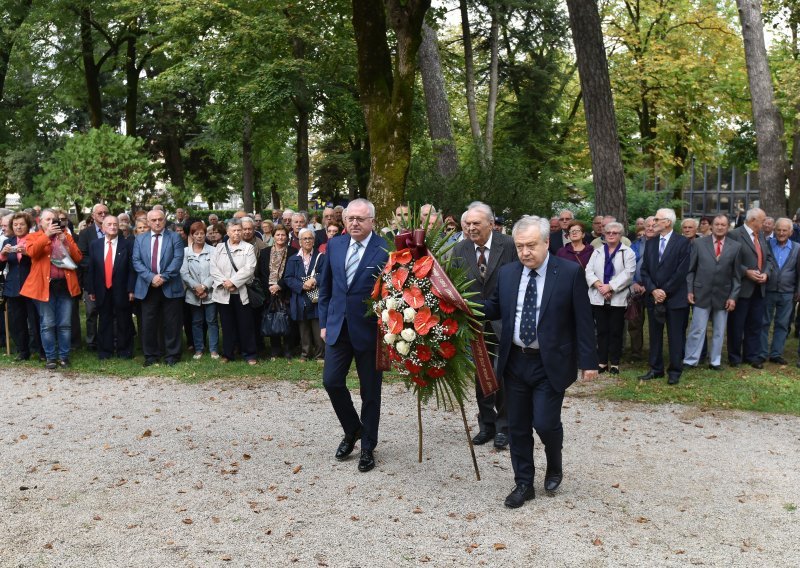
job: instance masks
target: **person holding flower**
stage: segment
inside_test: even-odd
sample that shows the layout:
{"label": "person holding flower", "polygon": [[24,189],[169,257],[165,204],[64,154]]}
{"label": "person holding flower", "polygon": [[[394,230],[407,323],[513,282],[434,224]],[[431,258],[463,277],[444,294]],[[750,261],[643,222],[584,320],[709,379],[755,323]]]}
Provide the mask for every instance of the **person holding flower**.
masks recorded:
{"label": "person holding flower", "polygon": [[[359,472],[367,472],[375,467],[374,450],[378,441],[382,372],[376,369],[377,317],[365,315],[365,299],[370,298],[376,280],[388,259],[383,240],[374,233],[375,206],[366,199],[354,199],[348,206],[345,213],[346,235],[338,236],[328,241],[327,258],[319,278],[319,315],[321,335],[326,344],[323,383],[344,432],[344,436],[335,453],[336,460],[344,460],[352,453],[356,441],[361,440],[361,452],[358,467]],[[354,406],[345,379],[355,358],[360,385],[362,403],[360,417]]]}

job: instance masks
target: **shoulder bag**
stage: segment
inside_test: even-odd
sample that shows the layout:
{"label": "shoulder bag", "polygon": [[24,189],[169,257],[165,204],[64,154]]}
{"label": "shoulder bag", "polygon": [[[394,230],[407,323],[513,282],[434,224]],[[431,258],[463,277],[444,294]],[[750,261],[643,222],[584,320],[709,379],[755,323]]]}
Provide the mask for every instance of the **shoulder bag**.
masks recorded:
{"label": "shoulder bag", "polygon": [[[258,279],[254,277],[251,282],[246,285],[250,305],[254,308],[260,308],[266,303],[266,295]],[[231,254],[227,241],[225,243],[225,248],[230,261],[231,265],[235,272],[239,272]]]}
{"label": "shoulder bag", "polygon": [[[304,290],[304,294],[309,300],[313,304],[318,303],[319,295],[319,288],[316,284],[313,288],[309,290]],[[316,277],[316,267],[321,254],[318,253],[314,263],[314,265],[310,274],[306,276],[301,276],[301,281],[305,283],[308,280]]]}

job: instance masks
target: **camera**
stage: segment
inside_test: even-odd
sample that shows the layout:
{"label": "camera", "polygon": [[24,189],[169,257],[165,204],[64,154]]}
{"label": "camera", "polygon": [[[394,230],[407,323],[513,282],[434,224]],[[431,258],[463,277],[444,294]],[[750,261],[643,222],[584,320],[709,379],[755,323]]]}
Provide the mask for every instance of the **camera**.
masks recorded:
{"label": "camera", "polygon": [[11,253],[15,253],[19,252],[19,247],[15,245],[16,246],[10,246],[9,252]]}

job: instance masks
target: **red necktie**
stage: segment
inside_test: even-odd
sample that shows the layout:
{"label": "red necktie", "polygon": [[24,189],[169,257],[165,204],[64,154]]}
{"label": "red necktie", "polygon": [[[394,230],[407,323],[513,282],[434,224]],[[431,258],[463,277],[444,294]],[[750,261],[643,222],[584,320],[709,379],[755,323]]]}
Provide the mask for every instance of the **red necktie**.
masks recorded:
{"label": "red necktie", "polygon": [[154,274],[158,274],[158,260],[159,240],[160,234],[155,234],[154,239],[153,246],[151,258],[151,272]]}
{"label": "red necktie", "polygon": [[113,261],[113,245],[111,239],[108,242],[108,249],[105,258],[105,284],[107,289],[111,289],[112,285]]}
{"label": "red necktie", "polygon": [[763,264],[763,255],[758,235],[754,233],[754,246],[757,256],[758,270],[761,271]]}
{"label": "red necktie", "polygon": [[721,255],[722,245],[722,240],[717,238],[716,243],[716,255],[717,259],[719,259]]}

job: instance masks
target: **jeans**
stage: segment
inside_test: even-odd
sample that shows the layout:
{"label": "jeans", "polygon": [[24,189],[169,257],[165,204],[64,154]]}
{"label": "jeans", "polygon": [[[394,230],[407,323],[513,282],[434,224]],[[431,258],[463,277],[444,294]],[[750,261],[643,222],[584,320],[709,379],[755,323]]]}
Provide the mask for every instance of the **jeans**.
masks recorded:
{"label": "jeans", "polygon": [[71,325],[73,300],[67,291],[56,291],[51,283],[49,302],[35,301],[39,314],[42,343],[47,361],[68,360],[71,347]]}
{"label": "jeans", "polygon": [[[786,340],[788,334],[793,304],[793,292],[784,293],[768,291],[766,295],[766,312],[764,316],[764,325],[761,334],[761,359],[782,357]],[[774,330],[771,347],[769,341],[769,332],[774,319]]]}
{"label": "jeans", "polygon": [[204,349],[204,331],[203,326],[205,320],[208,329],[209,351],[213,353],[219,351],[218,345],[219,341],[219,330],[217,320],[217,306],[214,302],[197,306],[191,305],[192,321],[192,335],[195,352],[202,352]]}

